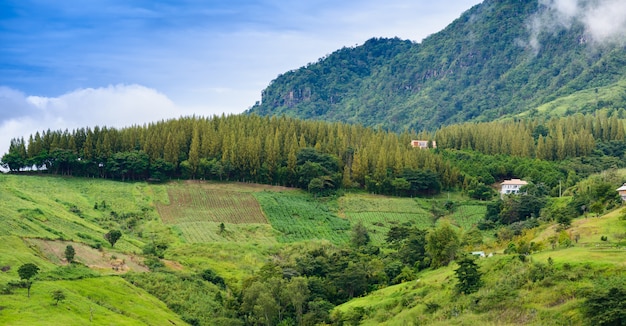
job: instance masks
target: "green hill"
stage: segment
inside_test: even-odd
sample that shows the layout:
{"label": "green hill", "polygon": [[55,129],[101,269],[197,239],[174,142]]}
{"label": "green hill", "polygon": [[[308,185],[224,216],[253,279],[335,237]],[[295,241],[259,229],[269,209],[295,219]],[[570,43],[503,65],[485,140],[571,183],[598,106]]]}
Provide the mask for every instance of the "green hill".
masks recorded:
{"label": "green hill", "polygon": [[[483,273],[483,284],[476,293],[459,295],[454,288],[457,282],[455,271],[459,265],[453,264],[445,268],[425,271],[418,275],[417,280],[388,287],[345,303],[334,310],[335,319],[348,321],[358,320],[360,325],[505,325],[562,325],[571,324],[582,325],[592,322],[583,313],[586,298],[595,291],[602,291],[625,282],[626,263],[623,244],[626,221],[619,219],[618,210],[599,218],[578,219],[566,233],[581,235],[573,246],[558,245],[555,249],[546,248],[529,256],[504,255],[497,250],[492,257],[478,259],[479,270]],[[539,243],[555,233],[555,228],[551,227],[541,231],[532,232],[525,235],[526,240]],[[604,234],[609,238],[608,242],[600,240]]]}
{"label": "green hill", "polygon": [[[547,220],[504,240],[502,229],[478,230],[491,204],[455,192],[424,198],[395,198],[356,192],[319,198],[299,189],[244,183],[193,181],[175,181],[159,184],[119,182],[86,178],[1,174],[0,185],[2,234],[0,240],[0,323],[12,325],[81,324],[160,325],[220,325],[352,323],[401,325],[413,323],[434,324],[544,324],[549,321],[585,323],[584,309],[588,296],[620,281],[624,272],[623,245],[625,223],[617,209],[600,218],[579,218],[564,232]],[[458,252],[484,250],[497,256],[478,260],[484,283],[477,293],[466,295],[455,294],[455,262],[440,268],[429,267],[431,257],[422,250],[431,233],[447,228],[456,235]],[[19,267],[30,262],[39,268],[28,297],[18,274]],[[112,247],[102,235],[114,229],[123,231],[121,239]],[[532,243],[533,255],[503,254],[503,249],[528,247]],[[63,252],[70,245],[76,252],[73,264],[68,263]],[[552,207],[564,206],[571,198],[555,199]],[[587,189],[596,187],[592,177],[581,184]],[[52,296],[58,290],[65,296],[58,303]],[[554,249],[550,248],[555,234],[558,240]]]}
{"label": "green hill", "polygon": [[301,118],[354,123],[400,131],[406,128],[417,130],[433,130],[443,125],[471,121],[489,121],[516,114],[551,115],[553,107],[563,114],[577,112],[588,113],[600,108],[623,108],[626,102],[620,91],[626,71],[626,53],[623,47],[613,44],[600,44],[590,39],[583,25],[573,20],[569,28],[540,31],[536,36],[539,47],[532,47],[530,41],[537,33],[528,27],[546,15],[546,6],[537,1],[487,0],[467,11],[443,30],[417,43],[395,39],[372,39],[357,47],[341,49],[307,66],[284,73],[275,79],[262,93],[262,101],[251,108],[249,112],[264,115],[284,115]]}

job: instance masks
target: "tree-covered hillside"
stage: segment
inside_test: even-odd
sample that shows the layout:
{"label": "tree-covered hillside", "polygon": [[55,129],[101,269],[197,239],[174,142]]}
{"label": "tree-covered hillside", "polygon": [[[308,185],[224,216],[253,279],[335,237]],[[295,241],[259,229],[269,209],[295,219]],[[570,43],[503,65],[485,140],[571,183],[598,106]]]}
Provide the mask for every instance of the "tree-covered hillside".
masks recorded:
{"label": "tree-covered hillside", "polygon": [[[1,158],[0,164],[14,172],[36,170],[40,173],[107,178],[125,181],[132,180],[164,181],[179,178],[253,182],[302,188],[319,195],[327,195],[341,189],[365,189],[372,193],[402,196],[434,195],[443,190],[461,189],[472,191],[506,178],[517,177],[544,184],[554,191],[561,179],[573,180],[570,175],[581,177],[606,169],[624,167],[625,139],[623,110],[609,112],[602,109],[594,114],[545,119],[536,118],[517,121],[500,121],[485,123],[469,123],[442,127],[432,134],[407,132],[401,134],[354,125],[252,115],[227,116],[207,118],[189,117],[120,129],[103,127],[37,132],[26,141],[22,138],[12,140],[8,153]],[[436,140],[438,149],[421,150],[410,146],[413,139]],[[485,164],[474,164],[480,159]],[[483,194],[472,197],[482,198]]]}
{"label": "tree-covered hillside", "polygon": [[361,46],[341,49],[314,63],[279,76],[263,91],[261,103],[257,103],[249,112],[265,115],[281,115],[356,123],[399,131],[409,127],[416,130],[434,129],[442,125],[468,121],[489,121],[523,112],[534,114],[551,114],[534,108],[559,98],[580,93],[585,97],[572,110],[587,113],[602,107],[617,108],[624,107],[626,100],[614,92],[598,92],[605,87],[616,86],[626,73],[626,52],[623,47],[592,42],[582,26],[574,22],[570,28],[540,31],[537,36],[538,47],[531,41],[536,33],[529,27],[539,14],[548,10],[535,0],[528,1],[508,0],[487,0],[469,10],[443,30],[418,43],[393,39],[371,39]]}

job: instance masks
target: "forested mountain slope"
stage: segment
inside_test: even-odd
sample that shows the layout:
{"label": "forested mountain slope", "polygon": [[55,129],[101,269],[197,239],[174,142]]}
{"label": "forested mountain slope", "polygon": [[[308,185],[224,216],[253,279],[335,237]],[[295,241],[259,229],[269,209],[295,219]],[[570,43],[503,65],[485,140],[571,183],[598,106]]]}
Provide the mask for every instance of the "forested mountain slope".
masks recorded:
{"label": "forested mountain slope", "polygon": [[623,107],[626,99],[611,92],[597,92],[607,87],[612,90],[626,74],[626,50],[617,43],[595,41],[589,31],[575,19],[561,23],[555,21],[560,17],[536,1],[502,0],[487,0],[469,10],[443,30],[418,43],[396,39],[372,39],[357,47],[341,49],[314,63],[279,76],[263,91],[262,100],[248,111],[263,115],[280,115],[356,123],[399,131],[407,128],[432,130],[442,125],[468,121],[491,121],[504,116],[522,113],[531,114],[551,114],[545,110],[535,110],[538,106],[569,95],[584,94],[583,104],[571,109],[586,113],[602,107],[616,108]]}

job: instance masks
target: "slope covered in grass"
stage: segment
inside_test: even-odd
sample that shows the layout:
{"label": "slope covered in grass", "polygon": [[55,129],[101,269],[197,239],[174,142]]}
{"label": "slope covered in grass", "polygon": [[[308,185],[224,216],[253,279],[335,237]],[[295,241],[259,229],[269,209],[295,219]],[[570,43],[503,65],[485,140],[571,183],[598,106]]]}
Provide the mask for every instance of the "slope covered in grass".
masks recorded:
{"label": "slope covered in grass", "polygon": [[[358,320],[363,325],[408,325],[412,324],[429,325],[552,325],[585,324],[587,318],[583,312],[586,297],[591,293],[626,282],[626,253],[622,236],[626,233],[626,221],[618,218],[621,213],[617,210],[598,218],[581,218],[574,221],[565,234],[580,234],[577,244],[573,239],[570,247],[560,245],[553,249],[544,241],[556,232],[554,226],[525,236],[530,240],[543,244],[543,250],[528,256],[497,254],[493,257],[477,259],[482,276],[482,287],[474,294],[459,294],[455,288],[457,281],[455,274],[458,265],[454,262],[448,267],[420,272],[417,280],[385,288],[363,297],[354,299],[336,308],[334,312],[335,320],[353,321]],[[609,234],[609,241],[602,241],[600,235]]]}

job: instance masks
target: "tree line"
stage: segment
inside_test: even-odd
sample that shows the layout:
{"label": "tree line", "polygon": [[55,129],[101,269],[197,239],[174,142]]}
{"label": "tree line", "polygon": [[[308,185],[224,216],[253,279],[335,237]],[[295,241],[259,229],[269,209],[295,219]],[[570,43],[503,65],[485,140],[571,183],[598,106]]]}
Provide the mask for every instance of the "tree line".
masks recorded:
{"label": "tree line", "polygon": [[[302,120],[285,117],[262,117],[255,115],[240,115],[204,117],[185,117],[119,129],[99,127],[37,132],[26,141],[22,138],[12,139],[8,153],[2,157],[2,164],[12,171],[35,169],[43,173],[128,180],[145,180],[162,181],[179,178],[253,182],[298,187],[322,195],[341,189],[364,188],[374,193],[408,196],[437,193],[444,189],[464,189],[477,199],[490,199],[490,191],[485,186],[506,178],[523,177],[546,184],[553,190],[560,180],[567,180],[568,184],[601,168],[620,167],[626,148],[623,121],[617,112],[600,111],[592,115],[577,115],[559,118],[463,124],[443,127],[433,133],[408,131],[397,133],[355,125]],[[419,150],[409,146],[412,139],[437,140],[437,150]]]}
{"label": "tree line", "polygon": [[408,131],[400,134],[354,125],[301,120],[284,117],[260,117],[256,115],[225,115],[209,117],[185,117],[119,129],[106,127],[82,128],[71,131],[43,131],[30,136],[27,141],[21,138],[12,140],[8,153],[2,157],[2,163],[13,172],[32,168],[49,173],[64,175],[109,178],[121,180],[167,180],[173,178],[208,179],[264,183],[298,187],[319,192],[331,191],[341,188],[365,187],[372,192],[405,195],[437,192],[443,188],[459,187],[461,178],[458,170],[433,151],[421,151],[410,147],[410,141],[418,135]]}
{"label": "tree line", "polygon": [[623,112],[600,110],[593,114],[584,115],[580,114],[564,117],[546,119],[529,119],[506,121],[498,121],[479,123],[470,123],[447,126],[443,127],[436,131],[436,138],[438,146],[451,149],[474,150],[485,154],[537,158],[542,160],[557,161],[575,157],[581,157],[591,155],[595,149],[598,142],[625,141],[625,135],[623,117],[619,117]]}

